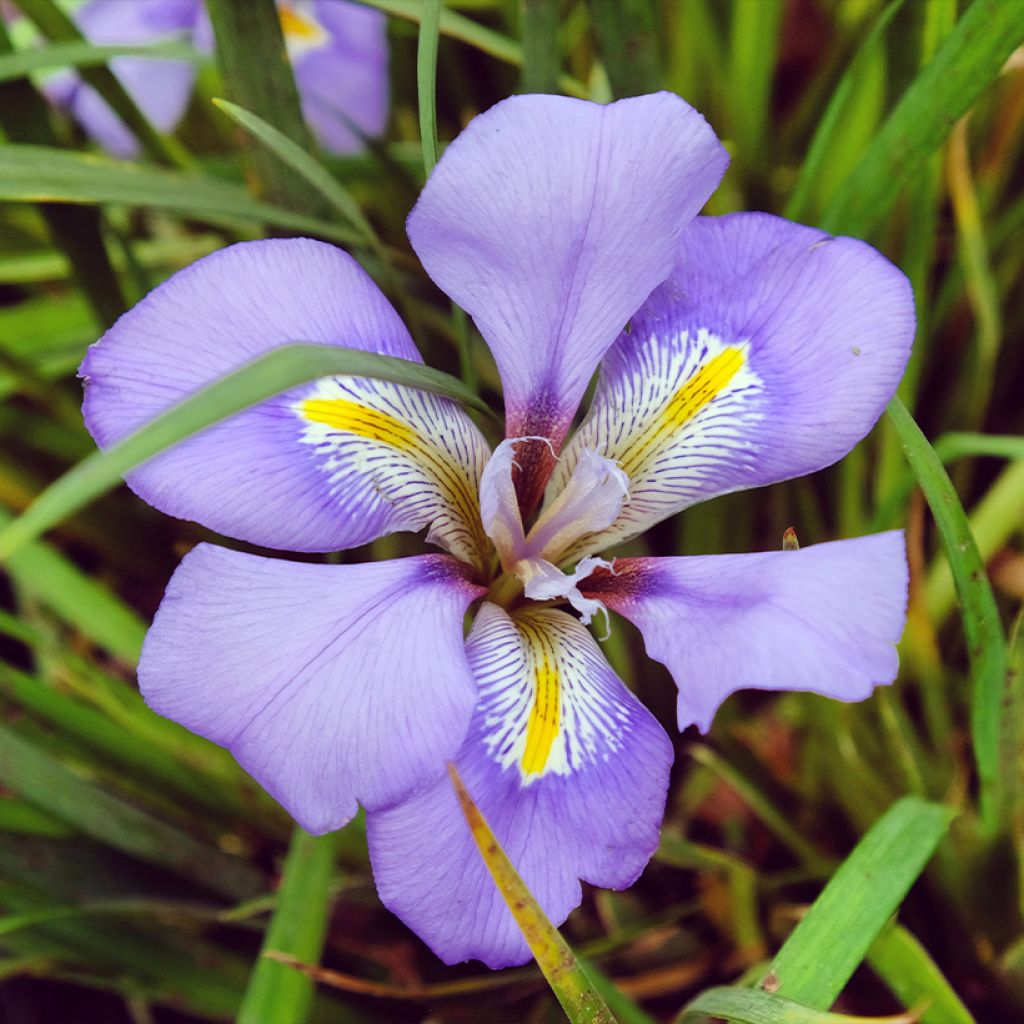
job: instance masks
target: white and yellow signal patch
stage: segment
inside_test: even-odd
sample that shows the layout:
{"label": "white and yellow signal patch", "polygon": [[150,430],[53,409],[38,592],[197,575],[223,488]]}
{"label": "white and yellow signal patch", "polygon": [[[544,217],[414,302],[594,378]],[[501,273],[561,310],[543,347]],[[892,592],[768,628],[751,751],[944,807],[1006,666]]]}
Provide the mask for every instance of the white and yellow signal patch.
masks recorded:
{"label": "white and yellow signal patch", "polygon": [[482,568],[486,564],[490,544],[481,525],[478,491],[480,477],[490,452],[485,439],[465,413],[449,399],[379,380],[337,377],[319,380],[291,407],[301,424],[301,440],[313,448],[319,468],[328,476],[330,492],[339,500],[339,514],[361,514],[382,519],[381,533],[429,527],[428,538],[464,561]]}
{"label": "white and yellow signal patch", "polygon": [[631,712],[618,695],[622,686],[589,633],[574,617],[553,608],[527,607],[510,614],[491,604],[482,606],[467,652],[480,688],[478,712],[483,741],[489,756],[503,769],[516,769],[524,786],[551,774],[567,776],[598,760],[606,760],[621,748]]}
{"label": "white and yellow signal patch", "polygon": [[760,401],[764,384],[750,366],[750,347],[747,341],[726,342],[703,328],[693,334],[683,331],[669,339],[659,335],[630,339],[629,354],[609,360],[588,416],[570,442],[552,478],[549,494],[563,486],[583,452],[590,448],[617,462],[629,479],[629,501],[610,528],[582,539],[564,557],[569,560],[631,537],[706,496],[706,482],[719,464],[751,458],[749,424],[761,418]]}

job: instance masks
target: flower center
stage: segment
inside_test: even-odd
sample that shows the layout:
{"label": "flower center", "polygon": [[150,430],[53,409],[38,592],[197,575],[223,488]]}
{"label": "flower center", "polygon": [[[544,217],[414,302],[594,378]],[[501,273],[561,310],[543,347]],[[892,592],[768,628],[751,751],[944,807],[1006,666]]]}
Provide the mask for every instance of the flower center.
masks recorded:
{"label": "flower center", "polygon": [[535,601],[567,600],[587,624],[603,607],[600,602],[583,597],[577,585],[599,565],[611,568],[607,561],[592,556],[584,557],[571,573],[564,572],[557,566],[564,554],[589,535],[600,533],[615,521],[628,497],[629,479],[616,463],[592,450],[584,450],[563,489],[545,504],[528,534],[524,529],[512,477],[516,446],[522,439],[512,438],[498,446],[485,469],[481,483],[481,510],[484,528],[494,543],[504,571],[491,588],[489,599],[506,607],[522,594]]}

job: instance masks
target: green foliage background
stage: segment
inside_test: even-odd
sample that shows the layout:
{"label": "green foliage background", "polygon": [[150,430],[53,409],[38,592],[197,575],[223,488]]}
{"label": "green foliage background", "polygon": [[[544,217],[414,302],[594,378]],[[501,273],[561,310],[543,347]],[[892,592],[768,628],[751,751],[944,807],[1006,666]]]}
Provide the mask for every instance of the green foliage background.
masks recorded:
{"label": "green foliage background", "polygon": [[[314,150],[297,106],[271,0],[207,0],[218,34],[218,62],[204,62],[188,117],[173,139],[155,133],[104,65],[112,51],[84,43],[53,0],[13,0],[49,42],[41,50],[15,50],[0,31],[0,894],[0,1014],[21,1021],[432,1021],[665,1020],[814,1024],[892,1014],[930,1024],[1024,1021],[1024,788],[1022,784],[1024,426],[1024,245],[1024,1],[1008,0],[467,0],[364,0],[391,15],[393,106],[389,135],[357,158],[327,159]],[[75,366],[108,323],[174,270],[236,239],[300,232],[350,248],[400,308],[436,374],[415,383],[500,409],[494,365],[472,327],[426,280],[406,242],[403,223],[436,153],[477,112],[515,91],[554,91],[599,100],[672,88],[703,112],[730,150],[734,161],[708,212],[760,208],[869,240],[902,266],[915,286],[920,326],[911,367],[887,418],[843,463],[812,478],[717,500],[664,524],[633,551],[697,553],[775,548],[789,525],[806,544],[898,526],[907,529],[913,585],[899,681],[858,706],[802,694],[733,696],[708,737],[681,736],[662,846],[642,880],[626,893],[592,892],[562,930],[577,953],[551,991],[537,966],[493,974],[473,965],[447,970],[376,901],[360,822],[318,841],[302,834],[223,752],[145,709],[132,676],[146,624],[178,559],[205,531],[161,516],[115,485],[125,467],[290,382],[336,372],[400,373],[382,363],[327,366],[301,347],[232,376],[109,455],[98,457],[81,423]],[[146,152],[136,165],[105,159],[37,95],[30,74],[77,65],[135,130]],[[674,733],[673,686],[620,620],[604,648],[617,669]],[[412,553],[419,540],[399,536],[344,558]],[[327,968],[313,980],[262,951]]]}

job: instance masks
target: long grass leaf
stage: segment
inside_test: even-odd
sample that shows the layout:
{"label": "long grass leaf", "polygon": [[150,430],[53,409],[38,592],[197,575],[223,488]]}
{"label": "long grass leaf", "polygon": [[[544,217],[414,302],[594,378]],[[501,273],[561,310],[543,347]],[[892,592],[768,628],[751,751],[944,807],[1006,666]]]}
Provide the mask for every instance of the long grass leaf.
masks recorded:
{"label": "long grass leaf", "polygon": [[895,922],[881,932],[867,953],[867,962],[906,1007],[923,1007],[918,1018],[920,1024],[975,1024],[975,1020],[926,950],[912,933]]}
{"label": "long grass leaf", "polygon": [[355,230],[361,234],[369,245],[383,257],[383,246],[372,226],[351,194],[327,168],[286,135],[251,111],[223,99],[216,98],[212,101],[215,106],[248,131],[309,183],[320,195],[346,218]]}
{"label": "long grass leaf", "polygon": [[436,77],[439,30],[442,8],[441,0],[423,0],[418,37],[417,62],[417,83],[420,135],[425,175],[429,176],[438,161],[438,144],[436,114]]}
{"label": "long grass leaf", "polygon": [[589,0],[594,28],[600,52],[614,95],[619,98],[653,92],[661,87],[662,76],[654,11],[652,0]]}
{"label": "long grass leaf", "polygon": [[[1024,529],[1024,457],[1008,464],[969,513],[968,522],[982,561],[986,563],[1011,539]],[[954,608],[956,589],[949,559],[940,557],[928,571],[924,586],[924,599],[931,621],[940,625]]]}
{"label": "long grass leaf", "polygon": [[730,7],[730,74],[732,95],[743,98],[733,107],[734,127],[742,151],[752,156],[760,150],[769,118],[775,69],[778,58],[777,48],[784,6],[781,0],[734,0]]}
{"label": "long grass leaf", "polygon": [[677,1024],[689,1024],[693,1022],[724,1021],[730,1024],[914,1024],[919,1018],[913,1013],[882,1017],[866,1017],[826,1012],[803,1005],[790,999],[762,991],[748,989],[723,987],[707,990],[689,1004],[677,1020]]}
{"label": "long grass leaf", "polygon": [[[312,149],[312,137],[304,118],[294,74],[288,56],[278,8],[274,0],[206,0],[206,7],[214,32],[218,65],[229,96],[242,107],[253,112],[304,151]],[[285,207],[316,216],[324,211],[318,193],[309,190],[276,151],[263,147],[252,147],[248,155],[252,172],[250,180],[258,194]]]}
{"label": "long grass leaf", "polygon": [[806,213],[812,192],[829,161],[832,142],[841,123],[844,112],[855,95],[864,76],[870,57],[877,51],[892,20],[904,4],[906,0],[890,0],[879,16],[840,79],[819,122],[808,148],[797,179],[785,208],[784,215],[790,219],[799,220]]}
{"label": "long grass leaf", "polygon": [[[466,43],[495,58],[513,66],[522,67],[524,58],[522,48],[515,40],[494,31],[453,10],[445,9],[441,12],[440,33]],[[405,20],[418,24],[424,15],[425,5],[422,0],[361,0],[364,4]],[[559,78],[559,85],[566,94],[587,99],[589,91],[586,85],[566,73]]]}
{"label": "long grass leaf", "polygon": [[521,36],[522,40],[523,62],[521,81],[521,91],[525,93],[557,93],[561,68],[561,53],[559,33],[560,0],[523,0]]}
{"label": "long grass leaf", "polygon": [[954,813],[950,808],[907,796],[892,806],[872,827],[837,871],[777,954],[761,984],[763,988],[820,1010],[826,1010],[832,1005],[924,867],[948,828]]}
{"label": "long grass leaf", "polygon": [[69,67],[92,67],[102,65],[117,57],[129,56],[201,62],[207,59],[202,53],[183,43],[169,43],[146,45],[98,45],[83,40],[51,44],[37,49],[0,54],[0,82],[10,81],[40,70]]}
{"label": "long grass leaf", "polygon": [[314,983],[302,973],[264,954],[270,951],[312,962],[319,961],[327,929],[337,837],[333,835],[313,837],[296,825],[285,863],[275,908],[265,935],[260,956],[253,969],[237,1019],[238,1024],[301,1024],[306,1020],[314,990]]}
{"label": "long grass leaf", "polygon": [[566,942],[547,918],[503,850],[465,787],[454,766],[449,764],[449,773],[462,810],[482,858],[521,930],[538,964],[571,1024],[614,1024],[615,1019],[604,1000],[589,979]]}
{"label": "long grass leaf", "polygon": [[97,451],[77,465],[43,492],[20,518],[0,532],[0,561],[7,558],[22,546],[116,485],[124,474],[160,452],[215,423],[301,383],[333,375],[373,377],[447,396],[485,412],[488,408],[457,379],[422,364],[365,351],[323,345],[289,344],[258,358],[200,390],[105,451]]}
{"label": "long grass leaf", "polygon": [[[126,303],[122,288],[112,266],[103,238],[100,211],[41,202],[39,209],[55,244],[64,252],[78,282],[99,323],[107,327],[125,310]],[[0,126],[7,142],[55,146],[59,139],[49,119],[47,104],[28,78],[11,73],[11,62],[27,55],[14,52],[6,26],[0,18],[0,65],[7,65],[7,81],[0,75]]]}
{"label": "long grass leaf", "polygon": [[961,604],[973,682],[971,698],[971,733],[980,787],[981,816],[990,835],[997,830],[1001,811],[1001,781],[998,768],[999,726],[1002,697],[1007,668],[1002,623],[985,567],[965,513],[946,470],[909,412],[897,397],[888,405],[888,414],[896,429],[908,460],[917,478],[934,517]]}
{"label": "long grass leaf", "polygon": [[5,726],[0,726],[0,781],[6,787],[60,820],[74,826],[93,838],[148,862],[168,869],[209,889],[234,899],[253,895],[263,888],[262,875],[247,862],[202,843],[87,781],[49,754]]}
{"label": "long grass leaf", "polygon": [[127,769],[133,782],[148,782],[157,785],[159,793],[171,796],[178,804],[182,798],[218,813],[243,813],[244,807],[233,790],[222,785],[215,785],[192,764],[185,766],[165,748],[146,737],[130,731],[113,717],[59,692],[41,680],[0,662],[0,695],[81,743],[109,766],[119,765]]}
{"label": "long grass leaf", "polygon": [[934,58],[913,81],[860,160],[838,191],[821,224],[827,231],[864,237],[885,216],[901,187],[923,168],[928,158],[948,136],[958,118],[967,112],[984,89],[996,78],[1008,57],[1024,40],[1024,21],[1019,0],[975,0],[940,46]]}
{"label": "long grass leaf", "polygon": [[[145,624],[136,613],[96,580],[84,573],[56,550],[43,542],[23,544],[9,556],[3,567],[20,589],[40,601],[90,639],[126,662],[133,663],[138,659],[146,629]],[[0,536],[15,520],[0,507]]]}
{"label": "long grass leaf", "polygon": [[359,235],[346,228],[252,198],[244,189],[220,180],[196,174],[181,174],[93,155],[70,152],[53,147],[8,144],[0,147],[0,201],[107,204],[157,209],[226,226],[236,226],[241,223],[266,225],[326,238],[348,245],[359,240]]}

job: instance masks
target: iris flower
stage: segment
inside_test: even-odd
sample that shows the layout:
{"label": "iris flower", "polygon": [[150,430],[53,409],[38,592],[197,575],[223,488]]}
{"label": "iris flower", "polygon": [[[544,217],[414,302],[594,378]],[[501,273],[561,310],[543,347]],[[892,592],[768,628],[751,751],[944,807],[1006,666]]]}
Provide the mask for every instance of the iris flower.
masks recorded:
{"label": "iris flower", "polygon": [[[381,134],[387,123],[389,100],[386,18],[382,13],[342,0],[278,0],[278,10],[305,117],[322,148],[338,155],[361,150],[364,138]],[[201,0],[89,0],[74,15],[84,37],[97,44],[141,45],[187,39],[201,52],[212,50],[212,31]],[[195,83],[195,66],[192,62],[144,57],[116,57],[110,67],[154,127],[163,132],[173,131],[184,115]],[[53,103],[68,110],[90,136],[112,155],[133,159],[140,149],[136,138],[94,89],[69,70],[53,77],[43,88]]]}
{"label": "iris flower", "polygon": [[[722,177],[728,157],[704,119],[677,96],[661,93],[602,105],[557,96],[514,96],[474,119],[442,156],[407,222],[409,239],[432,280],[471,315],[494,355],[503,385],[507,436],[495,449],[453,401],[385,381],[337,376],[296,388],[207,430],[131,472],[128,484],[152,506],[253,545],[311,553],[350,548],[398,530],[421,531],[441,551],[366,564],[300,564],[201,542],[177,568],[145,643],[138,675],[149,706],[224,747],[311,833],[334,831],[365,806],[371,862],[381,899],[449,964],[476,957],[494,968],[524,962],[530,953],[479,858],[444,770],[450,760],[548,916],[560,923],[581,900],[580,881],[620,890],[636,880],[657,845],[673,751],[668,735],[610,667],[586,624],[604,627],[608,608],[630,620],[678,685],[678,726],[707,730],[721,701],[740,688],[807,690],[852,702],[895,678],[908,575],[899,532],[768,553],[695,557],[601,557],[600,553],[701,500],[810,473],[838,460],[871,429],[901,377],[915,328],[908,280],[869,245],[758,213],[695,217]],[[394,309],[350,256],[317,240],[285,239],[240,243],[200,260],[159,286],[91,348],[84,363],[86,424],[105,448],[219,376],[290,340],[348,347],[421,361]],[[579,428],[569,431],[596,369],[597,389]]]}

